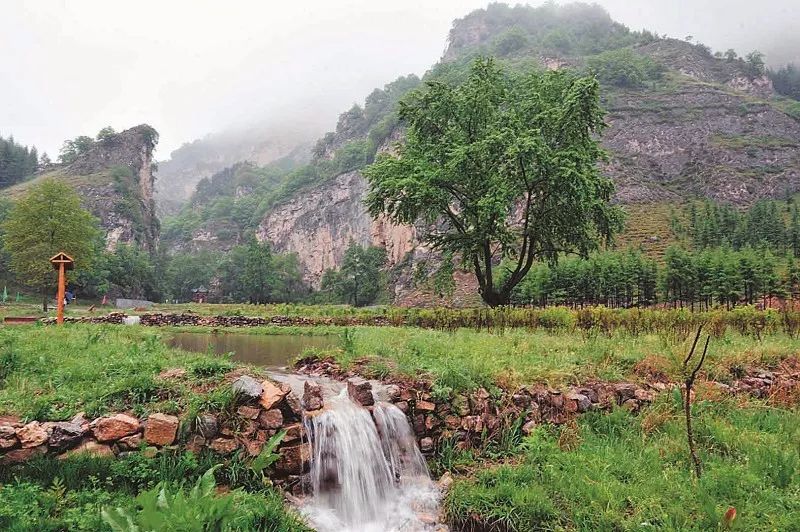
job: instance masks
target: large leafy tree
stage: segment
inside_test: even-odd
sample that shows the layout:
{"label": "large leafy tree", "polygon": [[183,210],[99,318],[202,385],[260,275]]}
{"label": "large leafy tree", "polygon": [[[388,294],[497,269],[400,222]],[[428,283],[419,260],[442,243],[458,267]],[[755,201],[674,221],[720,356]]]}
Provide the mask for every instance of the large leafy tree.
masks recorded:
{"label": "large leafy tree", "polygon": [[[400,117],[407,126],[406,142],[395,155],[384,154],[365,172],[371,186],[366,202],[373,217],[383,213],[396,223],[428,222],[430,229],[424,237],[437,249],[456,254],[475,271],[483,301],[492,306],[508,304],[513,288],[522,280],[537,260],[555,261],[560,254],[574,252],[587,254],[619,227],[621,212],[609,204],[614,185],[598,170],[597,161],[605,156],[597,140],[605,124],[599,102],[599,86],[595,78],[577,76],[563,71],[517,75],[504,72],[492,59],[477,59],[465,83],[455,86],[435,81],[426,83],[426,90],[413,93],[400,107]],[[503,258],[510,266],[499,282],[496,269]]]}
{"label": "large leafy tree", "polygon": [[10,266],[18,281],[41,291],[43,296],[43,309],[47,311],[47,291],[55,285],[54,271],[48,259],[62,250],[74,258],[76,270],[90,268],[97,252],[94,244],[98,230],[97,220],[80,205],[80,198],[71,187],[55,180],[47,180],[30,189],[26,196],[14,205],[4,224],[4,247],[10,256]]}

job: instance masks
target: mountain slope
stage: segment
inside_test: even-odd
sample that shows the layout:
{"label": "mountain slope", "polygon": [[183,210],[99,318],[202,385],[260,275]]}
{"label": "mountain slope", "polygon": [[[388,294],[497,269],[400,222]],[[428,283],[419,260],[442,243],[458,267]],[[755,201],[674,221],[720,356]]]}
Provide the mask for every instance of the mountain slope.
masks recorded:
{"label": "mountain slope", "polygon": [[[458,82],[476,55],[495,55],[506,65],[517,70],[566,68],[596,72],[603,86],[602,96],[609,126],[602,137],[611,159],[603,168],[617,183],[616,202],[636,206],[636,212],[648,213],[647,205],[675,204],[700,196],[744,206],[764,197],[782,197],[800,190],[800,121],[788,101],[775,95],[769,80],[756,66],[742,59],[717,57],[702,45],[661,37],[649,32],[633,32],[612,20],[602,8],[579,3],[560,7],[550,4],[537,8],[493,4],[454,22],[443,57],[424,78]],[[317,142],[311,167],[322,168],[349,157],[361,162],[340,172],[317,172],[314,179],[290,181],[289,193],[269,208],[257,228],[258,238],[271,241],[278,252],[297,252],[307,281],[317,287],[324,269],[340,266],[348,241],[386,246],[395,272],[397,302],[419,301],[418,290],[409,271],[428,271],[437,258],[418,243],[416,228],[399,228],[370,218],[361,203],[367,188],[359,169],[373,160],[376,151],[388,150],[403,137],[394,104],[420,81],[404,77],[367,98],[364,107],[357,106],[342,114],[336,129]],[[644,246],[658,236],[639,233],[623,240],[629,245]]]}
{"label": "mountain slope", "polygon": [[67,165],[56,165],[41,172],[29,180],[5,189],[2,193],[12,199],[20,197],[33,185],[47,179],[56,179],[72,185],[81,197],[84,207],[100,220],[100,224],[106,234],[106,245],[110,250],[118,243],[135,244],[149,251],[155,250],[158,238],[159,222],[155,212],[153,151],[159,134],[149,125],[140,125],[97,141],[88,151]]}

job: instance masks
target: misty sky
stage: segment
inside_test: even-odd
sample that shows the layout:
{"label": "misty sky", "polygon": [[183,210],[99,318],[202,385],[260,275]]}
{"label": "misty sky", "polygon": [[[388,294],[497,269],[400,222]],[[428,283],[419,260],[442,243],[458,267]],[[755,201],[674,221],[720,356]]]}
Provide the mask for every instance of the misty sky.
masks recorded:
{"label": "misty sky", "polygon": [[[162,159],[183,143],[220,129],[268,121],[283,123],[296,117],[332,129],[338,114],[362,99],[375,87],[408,73],[422,74],[443,52],[452,20],[487,4],[486,0],[325,0],[276,2],[187,0],[120,2],[101,0],[38,0],[34,2],[4,1],[0,18],[0,47],[3,65],[0,83],[0,135],[13,134],[20,143],[37,145],[55,159],[62,140],[82,134],[93,135],[106,124],[120,130],[146,121],[162,133],[158,159]],[[635,29],[646,28],[680,38],[691,35],[718,50],[733,47],[742,53],[757,48],[769,54],[772,63],[800,60],[800,11],[797,0],[600,0],[614,18]]]}

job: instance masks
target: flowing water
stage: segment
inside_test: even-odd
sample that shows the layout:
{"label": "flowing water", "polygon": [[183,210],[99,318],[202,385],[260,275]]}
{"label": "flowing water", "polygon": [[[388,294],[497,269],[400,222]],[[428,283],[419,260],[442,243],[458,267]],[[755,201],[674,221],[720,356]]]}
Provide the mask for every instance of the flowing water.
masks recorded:
{"label": "flowing water", "polygon": [[344,389],[336,396],[326,399],[326,406],[322,413],[306,418],[305,424],[312,443],[311,479],[312,495],[302,509],[313,527],[321,532],[404,532],[432,530],[438,505],[438,490],[430,478],[425,461],[416,444],[413,432],[403,412],[391,404],[378,402],[371,412],[351,400]]}

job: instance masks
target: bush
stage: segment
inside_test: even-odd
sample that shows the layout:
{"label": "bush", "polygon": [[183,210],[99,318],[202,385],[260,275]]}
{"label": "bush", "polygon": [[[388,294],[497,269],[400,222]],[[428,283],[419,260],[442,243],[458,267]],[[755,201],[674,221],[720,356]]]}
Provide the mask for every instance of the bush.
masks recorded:
{"label": "bush", "polygon": [[639,54],[627,48],[604,52],[587,59],[587,65],[602,83],[627,88],[639,88],[651,81],[657,81],[662,78],[664,70],[662,66],[648,57]]}

